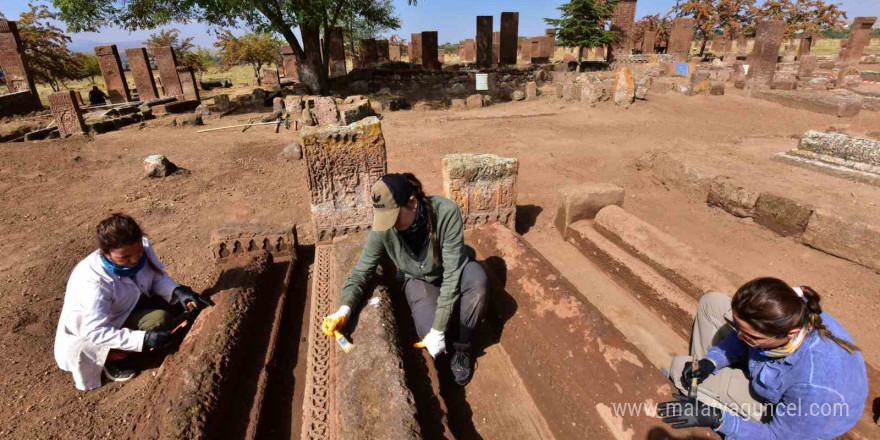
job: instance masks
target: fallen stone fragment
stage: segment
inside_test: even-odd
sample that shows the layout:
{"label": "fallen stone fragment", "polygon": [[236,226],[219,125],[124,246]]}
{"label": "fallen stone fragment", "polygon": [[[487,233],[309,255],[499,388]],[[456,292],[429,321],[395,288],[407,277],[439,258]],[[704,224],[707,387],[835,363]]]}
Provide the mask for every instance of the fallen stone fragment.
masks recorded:
{"label": "fallen stone fragment", "polygon": [[151,155],[143,160],[144,170],[147,177],[165,177],[171,175],[179,169],[175,164],[171,162],[163,155]]}
{"label": "fallen stone fragment", "polygon": [[294,142],[286,146],[282,151],[281,156],[287,158],[298,160],[302,159],[302,148],[299,142]]}
{"label": "fallen stone fragment", "polygon": [[615,103],[620,106],[628,106],[635,100],[635,85],[632,78],[632,72],[630,68],[624,67],[617,72],[615,82],[613,99]]}
{"label": "fallen stone fragment", "polygon": [[623,206],[625,192],[623,188],[610,183],[589,183],[562,186],[557,190],[556,199],[556,212],[554,220],[554,224],[561,235],[565,237],[568,226],[576,221],[593,219],[602,208],[611,205]]}

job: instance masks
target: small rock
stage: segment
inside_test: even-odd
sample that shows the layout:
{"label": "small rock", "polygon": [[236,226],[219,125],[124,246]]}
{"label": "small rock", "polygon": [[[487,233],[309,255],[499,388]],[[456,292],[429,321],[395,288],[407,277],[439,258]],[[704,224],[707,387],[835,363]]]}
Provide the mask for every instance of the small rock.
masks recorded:
{"label": "small rock", "polygon": [[[527,83],[525,93],[525,98],[530,100],[536,98],[538,93],[537,84],[537,83],[533,81]],[[542,72],[544,71],[539,71]]]}
{"label": "small rock", "polygon": [[390,88],[386,87],[384,87],[378,90],[377,94],[382,95],[391,95],[391,91]]}
{"label": "small rock", "polygon": [[461,110],[467,108],[467,104],[466,100],[455,98],[451,100],[451,109],[454,110]]}
{"label": "small rock", "polygon": [[144,170],[148,177],[165,177],[170,175],[179,169],[176,165],[171,162],[163,155],[151,155],[143,160]]}
{"label": "small rock", "polygon": [[526,96],[524,92],[519,90],[517,90],[512,93],[511,98],[514,101],[520,101],[525,100]]}
{"label": "small rock", "polygon": [[208,106],[204,104],[200,104],[195,110],[195,114],[201,115],[202,117],[209,116],[210,114],[210,110]]}
{"label": "small rock", "polygon": [[480,94],[475,94],[467,97],[466,104],[467,102],[467,107],[472,108],[478,108],[484,106],[484,96]]}
{"label": "small rock", "polygon": [[198,126],[203,125],[202,115],[197,113],[190,113],[192,114],[187,114],[176,116],[172,122],[172,126]]}
{"label": "small rock", "polygon": [[298,142],[294,142],[284,148],[280,155],[283,157],[298,160],[302,159],[303,155],[301,146]]}

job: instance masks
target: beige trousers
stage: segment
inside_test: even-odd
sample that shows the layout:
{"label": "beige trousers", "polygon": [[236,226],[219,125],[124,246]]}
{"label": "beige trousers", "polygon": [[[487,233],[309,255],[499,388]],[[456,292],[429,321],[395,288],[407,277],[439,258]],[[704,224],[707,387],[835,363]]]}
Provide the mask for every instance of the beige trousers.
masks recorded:
{"label": "beige trousers", "polygon": [[[681,382],[681,376],[685,365],[695,359],[702,359],[711,347],[718,344],[734,330],[724,321],[725,317],[732,320],[731,307],[731,298],[722,293],[713,292],[706,294],[700,299],[692,334],[690,356],[677,356],[673,358],[669,371],[671,379],[679,390],[686,394]],[[749,379],[745,370],[731,366],[721,369],[701,383],[698,387],[697,397],[701,402],[759,422],[765,405],[751,391]]]}

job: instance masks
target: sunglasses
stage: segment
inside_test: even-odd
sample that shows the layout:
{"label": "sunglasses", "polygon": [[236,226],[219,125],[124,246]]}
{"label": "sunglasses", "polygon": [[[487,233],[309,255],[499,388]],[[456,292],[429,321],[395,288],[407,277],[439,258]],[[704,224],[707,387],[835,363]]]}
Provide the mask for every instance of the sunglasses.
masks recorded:
{"label": "sunglasses", "polygon": [[753,348],[756,348],[763,343],[772,339],[779,338],[778,336],[769,336],[760,338],[743,331],[739,328],[735,322],[724,316],[725,323],[729,326],[739,335],[741,340],[746,344]]}

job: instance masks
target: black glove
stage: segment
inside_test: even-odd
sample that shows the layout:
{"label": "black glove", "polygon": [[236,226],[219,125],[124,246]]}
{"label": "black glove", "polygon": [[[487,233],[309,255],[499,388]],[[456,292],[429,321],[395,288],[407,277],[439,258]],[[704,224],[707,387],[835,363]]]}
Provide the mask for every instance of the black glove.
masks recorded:
{"label": "black glove", "polygon": [[665,402],[658,405],[658,416],[662,418],[663,422],[671,424],[673,429],[680,429],[694,427],[705,427],[716,429],[721,425],[723,416],[723,411],[700,402],[694,398],[690,398],[680,394],[675,394],[676,401]]}
{"label": "black glove", "polygon": [[702,359],[698,361],[698,370],[694,371],[692,369],[692,362],[688,362],[684,367],[681,378],[682,385],[686,390],[690,390],[692,380],[695,376],[697,379],[697,383],[700,384],[714,372],[716,368],[715,364],[710,359]]}
{"label": "black glove", "polygon": [[171,344],[172,340],[172,336],[170,332],[164,331],[147,331],[145,337],[144,341],[144,345],[152,349],[159,349],[164,348]]}
{"label": "black glove", "polygon": [[193,303],[196,309],[202,309],[215,304],[208,298],[204,298],[194,291],[189,287],[184,285],[180,285],[173,290],[173,297],[178,299],[181,305],[188,309],[188,303]]}

